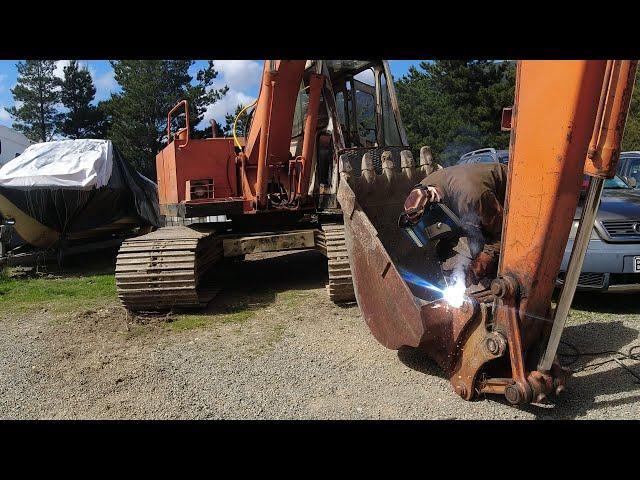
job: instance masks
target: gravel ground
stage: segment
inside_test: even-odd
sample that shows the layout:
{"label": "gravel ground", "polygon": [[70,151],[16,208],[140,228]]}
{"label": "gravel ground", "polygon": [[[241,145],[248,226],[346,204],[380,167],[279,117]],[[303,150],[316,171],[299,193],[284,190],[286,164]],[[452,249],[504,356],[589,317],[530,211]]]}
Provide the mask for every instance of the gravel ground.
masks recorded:
{"label": "gravel ground", "polygon": [[[20,316],[5,315],[0,321],[0,418],[122,418],[189,419],[213,418],[256,419],[640,419],[640,382],[614,362],[576,374],[556,405],[511,407],[496,397],[466,403],[455,395],[435,364],[415,351],[390,351],[378,344],[369,332],[356,307],[338,307],[328,301],[323,286],[326,270],[322,257],[314,251],[252,257],[235,268],[233,276],[228,279],[220,301],[200,318],[205,325],[185,330],[169,329],[165,318],[129,318],[115,300],[96,311],[81,311],[59,318],[42,311]],[[622,350],[639,343],[640,311],[629,296],[579,297],[564,336],[582,351]],[[238,304],[251,314],[230,317],[219,315]],[[640,375],[640,365],[626,360],[627,365]],[[587,360],[595,363],[609,358],[605,356]]]}

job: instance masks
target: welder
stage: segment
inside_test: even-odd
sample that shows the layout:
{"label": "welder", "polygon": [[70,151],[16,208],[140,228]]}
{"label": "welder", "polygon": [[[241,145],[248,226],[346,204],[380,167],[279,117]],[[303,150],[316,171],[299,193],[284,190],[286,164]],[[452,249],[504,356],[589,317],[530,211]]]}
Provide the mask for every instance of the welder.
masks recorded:
{"label": "welder", "polygon": [[[464,243],[467,248],[467,261],[464,265],[465,282],[467,286],[478,284],[484,279],[495,277],[498,265],[503,217],[503,206],[505,201],[508,166],[498,163],[478,163],[458,165],[438,170],[428,175],[410,192],[405,201],[404,210],[407,221],[414,224],[420,222],[430,204],[443,204],[456,216],[460,226],[460,236],[445,242],[439,242],[437,250],[444,264],[452,258],[460,265],[460,243]],[[453,270],[458,267],[444,267]]]}

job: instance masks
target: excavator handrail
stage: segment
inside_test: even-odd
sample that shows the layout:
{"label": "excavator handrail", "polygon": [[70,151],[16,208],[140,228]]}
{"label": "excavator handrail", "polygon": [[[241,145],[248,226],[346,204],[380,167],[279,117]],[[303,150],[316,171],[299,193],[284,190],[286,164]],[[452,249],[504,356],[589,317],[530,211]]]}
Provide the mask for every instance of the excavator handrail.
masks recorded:
{"label": "excavator handrail", "polygon": [[184,148],[189,143],[190,135],[190,127],[189,106],[188,102],[185,98],[176,104],[168,113],[167,118],[167,141],[171,143],[171,126],[172,114],[184,105],[185,113],[185,127],[177,131],[175,136],[179,136],[182,132],[186,131],[186,140],[184,144],[179,147]]}

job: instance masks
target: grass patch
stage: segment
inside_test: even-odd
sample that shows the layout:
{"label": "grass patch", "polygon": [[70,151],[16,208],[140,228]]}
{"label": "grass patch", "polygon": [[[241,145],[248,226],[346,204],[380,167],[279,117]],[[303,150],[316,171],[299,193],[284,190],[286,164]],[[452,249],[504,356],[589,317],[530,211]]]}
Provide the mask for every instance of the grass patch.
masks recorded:
{"label": "grass patch", "polygon": [[247,352],[247,355],[251,358],[255,358],[261,356],[271,349],[277,344],[283,340],[286,330],[286,325],[282,323],[278,323],[272,327],[265,337],[258,342],[249,345]]}
{"label": "grass patch", "polygon": [[280,342],[283,338],[287,327],[283,324],[277,324],[273,329],[269,337],[267,343],[269,347],[275,344]]}
{"label": "grass patch", "polygon": [[93,275],[82,277],[58,278],[13,278],[4,270],[0,276],[0,308],[5,312],[28,312],[44,308],[56,312],[68,312],[80,308],[93,308],[102,305],[107,301],[116,299],[115,277],[111,274]]}
{"label": "grass patch", "polygon": [[125,338],[128,340],[139,337],[146,333],[146,329],[144,325],[134,324],[130,324],[126,333],[125,331]]}
{"label": "grass patch", "polygon": [[286,307],[295,307],[299,305],[303,300],[309,299],[312,294],[303,291],[291,290],[281,292],[277,293],[277,302],[282,305]]}
{"label": "grass patch", "polygon": [[241,304],[220,309],[220,311],[215,313],[191,314],[185,314],[177,315],[175,320],[167,324],[170,329],[174,331],[181,331],[194,329],[213,324],[239,324],[247,320],[253,316],[254,312],[247,304]]}

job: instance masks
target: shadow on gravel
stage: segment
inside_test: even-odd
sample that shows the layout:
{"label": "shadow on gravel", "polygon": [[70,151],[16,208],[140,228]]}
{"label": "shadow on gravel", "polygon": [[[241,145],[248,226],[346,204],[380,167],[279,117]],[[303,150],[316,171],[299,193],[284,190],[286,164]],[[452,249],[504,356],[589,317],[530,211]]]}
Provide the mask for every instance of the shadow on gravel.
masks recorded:
{"label": "shadow on gravel", "polygon": [[637,294],[608,293],[597,294],[581,292],[577,292],[572,303],[572,309],[581,311],[602,313],[623,314],[640,314],[640,305]]}
{"label": "shadow on gravel", "polygon": [[[570,378],[565,392],[550,405],[524,405],[517,408],[535,415],[537,419],[573,419],[584,416],[591,411],[628,405],[640,401],[640,383],[633,375],[612,361],[598,368],[589,369],[579,375]],[[628,327],[620,321],[607,321],[605,322],[592,322],[569,326],[564,330],[563,339],[571,344],[581,353],[619,351],[626,353],[631,346],[638,343],[639,331]],[[398,351],[398,359],[408,367],[425,374],[445,378],[438,365],[417,349],[405,348]],[[600,363],[611,359],[611,353],[603,353],[591,356],[569,357],[568,353],[576,353],[568,348],[562,347],[559,353],[566,353],[564,364],[570,363],[569,368],[576,370],[586,365]],[[508,405],[505,399],[498,395],[490,395],[482,398],[486,401],[493,401]],[[624,363],[640,376],[640,366],[631,362]],[[604,396],[618,396],[613,399],[599,399]],[[615,418],[624,417],[623,413]]]}
{"label": "shadow on gravel", "polygon": [[[603,352],[595,355],[572,357],[573,350],[562,345],[558,352],[563,355],[563,363],[573,370],[578,370],[588,364],[596,364],[608,362],[601,366],[590,369],[573,376],[569,380],[565,392],[550,405],[543,406],[533,405],[526,405],[519,408],[535,415],[539,419],[573,419],[586,416],[590,412],[633,404],[640,401],[640,383],[633,375],[611,360],[611,352],[621,351],[627,354],[629,347],[638,343],[639,331],[626,326],[620,321],[605,321],[603,322],[591,322],[568,326],[563,333],[563,340],[575,347],[581,354],[599,352]],[[637,364],[628,361],[624,364],[640,376],[640,369]],[[612,399],[599,399],[607,396],[618,396]],[[624,418],[624,414],[618,414],[615,418]],[[497,400],[503,403],[507,402],[498,397]]]}
{"label": "shadow on gravel", "polygon": [[206,309],[192,312],[198,314],[207,315],[239,310],[260,308],[275,302],[277,296],[286,292],[293,297],[298,292],[323,288],[327,278],[327,267],[325,258],[319,251],[302,251],[284,252],[277,255],[264,256],[257,255],[248,257],[243,261],[225,261],[213,267],[213,271],[206,277],[205,286],[214,286],[222,289]]}
{"label": "shadow on gravel", "polygon": [[435,362],[431,359],[422,351],[420,349],[408,347],[404,347],[398,350],[397,355],[399,359],[403,364],[412,369],[428,375],[436,376],[444,378],[443,372]]}
{"label": "shadow on gravel", "polygon": [[[622,321],[605,321],[601,322],[589,322],[568,326],[563,333],[563,340],[571,344],[582,354],[602,352],[598,355],[577,357],[564,356],[564,364],[573,361],[568,367],[576,371],[588,364],[608,363],[585,371],[570,379],[565,393],[557,399],[552,411],[547,411],[545,416],[553,418],[575,418],[584,416],[590,411],[636,403],[640,400],[640,383],[632,374],[611,360],[612,353],[620,351],[626,353],[631,346],[638,343],[639,331],[625,326]],[[626,304],[610,304],[608,310],[612,313],[622,313],[616,308],[625,308]],[[625,365],[639,375],[640,370],[635,362],[626,361]],[[570,354],[571,350],[563,346],[558,353]],[[619,397],[612,399],[600,399],[598,398],[613,395]],[[610,302],[604,301],[600,305],[604,306]]]}

